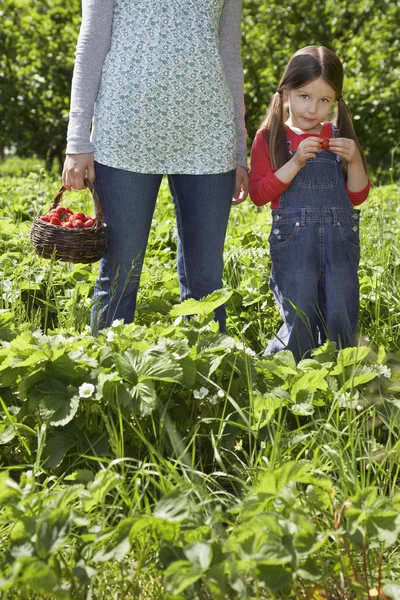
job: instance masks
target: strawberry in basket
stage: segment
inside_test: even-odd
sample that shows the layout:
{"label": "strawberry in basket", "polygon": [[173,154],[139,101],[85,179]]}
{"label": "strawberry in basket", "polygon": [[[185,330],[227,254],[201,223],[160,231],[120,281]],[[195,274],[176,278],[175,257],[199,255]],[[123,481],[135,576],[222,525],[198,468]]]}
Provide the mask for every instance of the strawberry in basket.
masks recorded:
{"label": "strawberry in basket", "polygon": [[86,185],[90,191],[94,202],[96,217],[80,212],[73,213],[70,209],[64,206],[59,206],[60,201],[66,189],[62,187],[54,198],[49,211],[44,215],[34,218],[30,233],[30,241],[37,254],[44,258],[60,260],[76,263],[90,263],[99,260],[104,254],[107,248],[107,226],[103,222],[103,215],[97,193],[93,185],[85,179]]}

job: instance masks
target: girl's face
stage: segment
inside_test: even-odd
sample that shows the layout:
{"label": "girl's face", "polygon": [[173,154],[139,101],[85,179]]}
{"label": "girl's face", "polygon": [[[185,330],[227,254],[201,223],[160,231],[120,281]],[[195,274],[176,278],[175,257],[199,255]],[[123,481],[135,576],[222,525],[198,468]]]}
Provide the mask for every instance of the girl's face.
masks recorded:
{"label": "girl's face", "polygon": [[336,94],[334,89],[322,79],[318,78],[300,87],[292,89],[284,89],[284,100],[288,103],[289,113],[289,118],[286,122],[287,125],[298,128],[308,133],[314,133],[318,135],[322,128],[321,123],[325,121],[332,108],[333,103],[335,102]]}

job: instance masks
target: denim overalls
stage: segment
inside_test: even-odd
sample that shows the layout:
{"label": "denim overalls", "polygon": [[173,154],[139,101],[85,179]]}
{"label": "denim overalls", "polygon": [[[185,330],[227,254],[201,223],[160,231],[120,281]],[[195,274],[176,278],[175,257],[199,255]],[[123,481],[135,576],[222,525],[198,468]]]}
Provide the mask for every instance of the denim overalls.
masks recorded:
{"label": "denim overalls", "polygon": [[[346,191],[346,184],[338,156],[329,151],[321,151],[316,158],[308,159],[306,165],[300,170],[290,186],[281,196],[279,209],[272,212],[272,227],[269,240],[272,265],[270,284],[279,308],[284,324],[265,350],[266,354],[286,349],[291,350],[297,360],[309,355],[309,351],[328,339],[335,341],[339,349],[353,345],[359,310],[359,285],[357,271],[360,257],[359,236],[359,225],[360,211],[353,208]],[[333,128],[333,137],[337,137],[337,129]]]}

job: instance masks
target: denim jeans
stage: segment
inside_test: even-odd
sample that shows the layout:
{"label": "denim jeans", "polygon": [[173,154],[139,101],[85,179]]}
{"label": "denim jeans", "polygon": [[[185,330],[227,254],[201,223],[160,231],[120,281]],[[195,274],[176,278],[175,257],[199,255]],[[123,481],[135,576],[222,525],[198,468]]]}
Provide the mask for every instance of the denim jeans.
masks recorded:
{"label": "denim jeans", "polygon": [[[109,244],[107,252],[100,262],[99,272],[95,287],[91,324],[93,334],[111,324],[114,319],[124,319],[126,324],[133,321],[141,272],[156,201],[162,178],[162,174],[142,174],[114,168],[95,162],[96,187],[108,228]],[[226,173],[203,175],[187,175],[183,174],[169,175],[168,180],[175,208],[178,236],[177,268],[182,300],[190,297],[199,299],[222,287],[223,259],[224,243],[235,183],[235,170]],[[221,331],[225,330],[226,321],[225,308],[220,306],[215,312],[215,318],[219,323]]]}
{"label": "denim jeans", "polygon": [[309,159],[294,179],[290,187],[282,194],[278,210],[272,212],[272,226],[269,240],[272,265],[270,283],[284,323],[266,350],[266,355],[285,349],[291,350],[297,360],[309,355],[309,351],[328,339],[335,341],[339,349],[353,344],[358,320],[359,296],[358,268],[360,255],[359,238],[359,225],[360,211],[353,208],[346,192],[346,185],[340,162],[331,151],[322,151],[313,159]]}

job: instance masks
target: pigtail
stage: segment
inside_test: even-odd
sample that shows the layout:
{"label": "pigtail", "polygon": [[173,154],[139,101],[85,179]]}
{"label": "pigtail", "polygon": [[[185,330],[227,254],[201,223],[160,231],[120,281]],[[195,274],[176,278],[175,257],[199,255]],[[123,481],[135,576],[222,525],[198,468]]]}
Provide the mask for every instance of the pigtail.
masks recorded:
{"label": "pigtail", "polygon": [[368,173],[368,168],[366,158],[362,148],[358,140],[355,132],[351,114],[345,102],[341,96],[338,100],[336,115],[336,126],[338,130],[340,137],[344,137],[346,138],[353,139],[356,143],[360,153],[365,171]]}
{"label": "pigtail", "polygon": [[284,124],[284,110],[283,93],[279,89],[272,97],[265,119],[261,125],[259,130],[264,130],[269,149],[271,165],[274,168],[280,168],[291,158],[288,149],[286,132]]}

